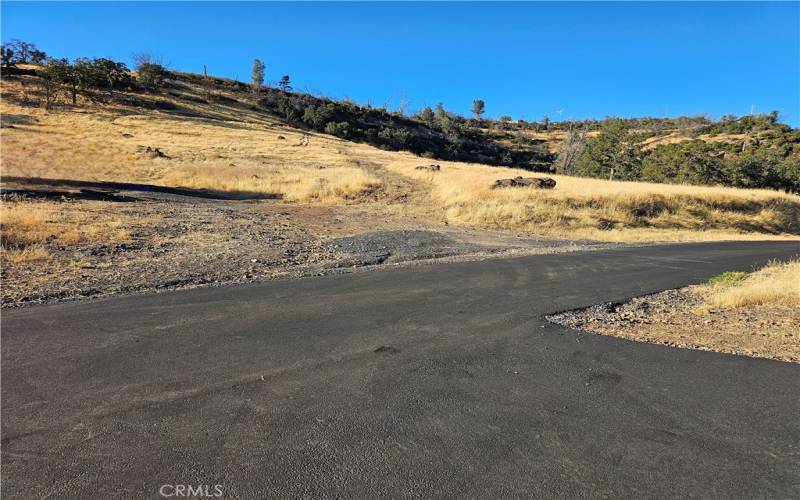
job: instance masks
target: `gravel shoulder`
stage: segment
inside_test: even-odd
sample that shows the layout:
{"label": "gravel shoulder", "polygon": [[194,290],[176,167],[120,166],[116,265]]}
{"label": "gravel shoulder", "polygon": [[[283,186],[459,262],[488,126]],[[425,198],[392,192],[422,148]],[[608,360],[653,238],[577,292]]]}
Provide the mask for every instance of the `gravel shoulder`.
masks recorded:
{"label": "gravel shoulder", "polygon": [[705,312],[699,309],[704,302],[696,287],[686,287],[635,298],[625,303],[605,303],[548,316],[549,320],[557,324],[593,333],[676,347],[705,350],[800,363],[800,311],[795,307],[776,305],[766,305],[729,309],[711,309]]}

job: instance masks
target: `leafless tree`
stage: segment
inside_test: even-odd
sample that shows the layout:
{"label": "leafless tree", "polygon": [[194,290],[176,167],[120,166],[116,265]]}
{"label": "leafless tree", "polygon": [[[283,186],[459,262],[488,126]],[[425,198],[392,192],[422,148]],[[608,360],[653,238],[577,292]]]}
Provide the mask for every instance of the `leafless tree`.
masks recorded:
{"label": "leafless tree", "polygon": [[586,130],[582,127],[580,128],[576,127],[569,130],[563,142],[555,163],[556,172],[565,175],[575,175],[577,162],[585,147],[586,143]]}

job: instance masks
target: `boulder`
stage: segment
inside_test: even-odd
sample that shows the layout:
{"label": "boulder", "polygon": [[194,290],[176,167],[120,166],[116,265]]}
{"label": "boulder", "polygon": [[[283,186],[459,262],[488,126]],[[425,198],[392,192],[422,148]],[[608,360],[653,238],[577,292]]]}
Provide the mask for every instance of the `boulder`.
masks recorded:
{"label": "boulder", "polygon": [[496,180],[492,187],[494,188],[515,187],[533,187],[539,189],[551,189],[555,187],[556,181],[551,178],[543,177],[545,178],[531,177],[524,178],[520,176],[512,179],[500,179]]}

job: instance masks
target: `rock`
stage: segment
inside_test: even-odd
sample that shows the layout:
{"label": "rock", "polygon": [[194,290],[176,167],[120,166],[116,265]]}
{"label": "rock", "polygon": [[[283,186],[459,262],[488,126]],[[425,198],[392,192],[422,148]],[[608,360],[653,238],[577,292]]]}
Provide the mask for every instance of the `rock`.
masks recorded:
{"label": "rock", "polygon": [[597,229],[604,230],[609,230],[614,228],[615,224],[614,222],[606,219],[601,219],[597,224]]}
{"label": "rock", "polygon": [[284,140],[287,139],[283,136],[282,135],[278,135],[277,138],[279,140]]}
{"label": "rock", "polygon": [[496,188],[511,187],[516,185],[514,179],[500,179],[496,180],[492,187],[492,188]]}
{"label": "rock", "polygon": [[428,165],[421,165],[414,168],[417,170],[425,170],[432,171],[437,172],[435,171],[440,171],[441,169],[440,165],[436,164],[432,164]]}
{"label": "rock", "polygon": [[551,178],[543,177],[545,178],[531,177],[524,178],[519,176],[512,179],[497,179],[491,188],[518,187],[531,187],[539,189],[551,189],[555,187],[556,181]]}
{"label": "rock", "polygon": [[145,147],[140,145],[141,146],[137,146],[137,152],[147,157],[154,158],[162,158],[169,159],[170,157],[163,152],[158,148],[154,148],[150,146]]}

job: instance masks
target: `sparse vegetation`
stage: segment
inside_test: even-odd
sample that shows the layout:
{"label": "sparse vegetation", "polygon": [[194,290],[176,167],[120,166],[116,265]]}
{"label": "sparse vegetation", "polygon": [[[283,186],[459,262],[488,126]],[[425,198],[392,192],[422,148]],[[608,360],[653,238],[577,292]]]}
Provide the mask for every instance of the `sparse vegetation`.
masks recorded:
{"label": "sparse vegetation", "polygon": [[712,278],[707,283],[712,286],[729,286],[737,283],[743,279],[747,274],[743,272],[733,272],[729,271],[721,274]]}
{"label": "sparse vegetation", "polygon": [[86,214],[78,219],[75,214],[64,215],[55,204],[44,202],[18,201],[7,201],[0,203],[0,224],[2,228],[2,259],[15,264],[45,260],[50,256],[46,246],[73,246],[84,243],[126,242],[130,237],[129,231],[121,226],[121,221],[93,220],[90,215]]}
{"label": "sparse vegetation", "polygon": [[706,311],[710,308],[740,308],[765,305],[781,305],[795,307],[800,306],[800,259],[789,262],[773,262],[759,270],[752,273],[741,273],[727,272],[710,280],[708,285],[700,290],[705,299],[705,303],[702,309]]}

